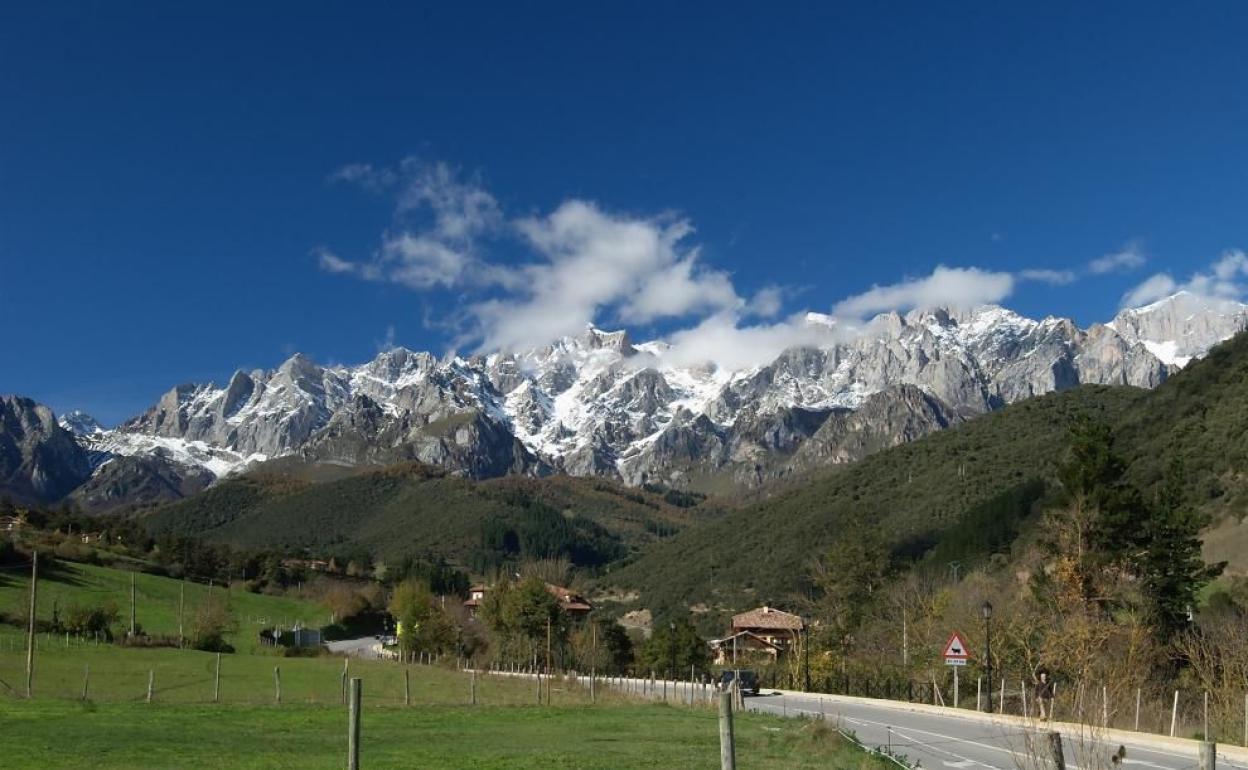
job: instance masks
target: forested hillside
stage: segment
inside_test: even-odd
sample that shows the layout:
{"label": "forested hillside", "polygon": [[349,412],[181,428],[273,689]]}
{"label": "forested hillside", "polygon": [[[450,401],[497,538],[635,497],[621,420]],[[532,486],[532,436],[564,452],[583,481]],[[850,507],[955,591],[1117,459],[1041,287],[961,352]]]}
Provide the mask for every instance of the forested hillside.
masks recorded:
{"label": "forested hillside", "polygon": [[439,469],[414,464],[397,466],[318,481],[312,472],[257,472],[226,481],[194,497],[159,508],[143,517],[152,534],[175,533],[248,547],[303,549],[315,555],[351,548],[365,549],[374,557],[391,561],[414,554],[442,557],[479,572],[510,560],[565,559],[575,566],[591,568],[626,559],[647,544],[672,535],[696,519],[717,516],[716,509],[700,497],[658,488],[628,489],[607,480],[560,477],[540,479],[513,477],[481,482],[451,476]]}
{"label": "forested hillside", "polygon": [[878,534],[896,558],[918,558],[934,547],[957,555],[1005,549],[1033,504],[1051,487],[1057,465],[1069,448],[1069,426],[1080,416],[1112,427],[1118,452],[1127,460],[1127,477],[1147,493],[1155,492],[1173,458],[1184,462],[1183,493],[1187,502],[1216,514],[1243,515],[1248,487],[1248,335],[1241,335],[1219,346],[1153,391],[1121,387],[1088,386],[1024,401],[965,424],[870,457],[846,469],[810,475],[771,497],[653,546],[641,559],[610,575],[611,587],[641,590],[643,604],[655,610],[678,610],[705,601],[714,609],[766,601],[782,603],[808,592],[813,563],[840,539],[868,532]]}

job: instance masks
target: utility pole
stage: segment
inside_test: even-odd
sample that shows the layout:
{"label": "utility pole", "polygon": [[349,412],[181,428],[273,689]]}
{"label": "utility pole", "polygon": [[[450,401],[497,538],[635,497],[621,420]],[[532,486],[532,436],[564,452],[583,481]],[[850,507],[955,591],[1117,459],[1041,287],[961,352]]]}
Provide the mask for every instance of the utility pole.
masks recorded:
{"label": "utility pole", "polygon": [[547,624],[546,663],[547,686],[546,693],[546,705],[550,706],[552,697],[552,644],[552,621],[548,615]]}
{"label": "utility pole", "polygon": [[[993,687],[991,649],[990,621],[993,613],[993,608],[990,602],[985,601],[980,609],[984,621],[985,633],[985,672],[987,676],[987,713],[993,713],[992,691]],[[1004,706],[1004,697],[1002,697],[1002,706]]]}
{"label": "utility pole", "polygon": [[903,667],[908,667],[908,634],[907,619],[905,614],[903,611],[902,618],[902,630],[903,634],[902,645]]}
{"label": "utility pole", "polygon": [[131,602],[130,625],[129,636],[133,638],[136,634],[136,572],[132,570],[131,591]]}
{"label": "utility pole", "polygon": [[803,627],[802,631],[803,647],[804,691],[809,692],[811,687],[809,651],[809,632],[807,628]]}
{"label": "utility pole", "polygon": [[37,570],[38,555],[37,551],[32,551],[32,568],[30,594],[28,625],[26,675],[26,698],[31,698],[33,694],[33,679],[36,614],[38,571]]}

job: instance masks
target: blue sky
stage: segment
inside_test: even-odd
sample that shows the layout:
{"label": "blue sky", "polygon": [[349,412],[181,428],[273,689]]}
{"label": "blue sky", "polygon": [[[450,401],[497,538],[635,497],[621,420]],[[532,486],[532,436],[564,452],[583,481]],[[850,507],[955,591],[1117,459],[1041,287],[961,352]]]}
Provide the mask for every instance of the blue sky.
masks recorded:
{"label": "blue sky", "polygon": [[381,11],[221,4],[210,16],[169,14],[167,3],[114,12],[110,4],[6,5],[0,19],[0,391],[26,394],[60,409],[85,408],[110,424],[140,411],[176,382],[226,379],[235,368],[272,367],[296,350],[327,363],[364,361],[390,342],[435,351],[518,345],[587,315],[603,326],[628,325],[638,336],[679,335],[714,322],[730,330],[781,330],[791,314],[807,310],[863,313],[943,297],[994,298],[1027,315],[1061,314],[1085,323],[1111,318],[1132,288],[1154,281],[1141,298],[1218,273],[1224,294],[1237,293],[1242,272],[1224,254],[1248,245],[1245,220],[1248,167],[1248,63],[1242,43],[1248,9],[1242,4],[983,3],[951,9],[928,3],[813,4],[767,13],[762,5],[514,3]]}

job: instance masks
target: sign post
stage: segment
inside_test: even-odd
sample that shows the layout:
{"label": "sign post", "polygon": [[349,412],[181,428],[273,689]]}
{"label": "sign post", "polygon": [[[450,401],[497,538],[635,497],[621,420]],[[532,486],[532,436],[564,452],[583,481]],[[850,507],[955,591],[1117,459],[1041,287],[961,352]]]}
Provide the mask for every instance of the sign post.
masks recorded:
{"label": "sign post", "polygon": [[959,671],[960,667],[967,665],[969,654],[965,643],[960,632],[955,631],[951,636],[944,647],[943,655],[946,665],[953,666],[954,682],[954,691],[953,704],[956,709],[960,704],[959,698],[960,694]]}

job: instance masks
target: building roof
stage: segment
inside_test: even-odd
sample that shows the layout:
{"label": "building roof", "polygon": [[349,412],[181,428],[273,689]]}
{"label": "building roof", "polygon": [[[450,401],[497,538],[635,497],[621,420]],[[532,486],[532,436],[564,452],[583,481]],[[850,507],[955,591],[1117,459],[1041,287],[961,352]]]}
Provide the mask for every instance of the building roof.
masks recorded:
{"label": "building roof", "polygon": [[767,606],[764,606],[733,616],[732,623],[734,629],[759,629],[800,630],[805,626],[801,616]]}
{"label": "building roof", "polygon": [[730,647],[734,639],[743,641],[752,640],[762,646],[777,650],[781,649],[780,646],[767,640],[748,630],[744,630],[737,633],[733,634],[721,639],[710,640],[709,644],[713,648]]}

